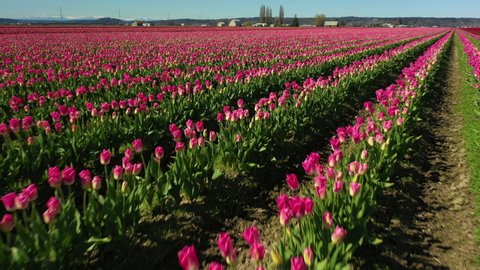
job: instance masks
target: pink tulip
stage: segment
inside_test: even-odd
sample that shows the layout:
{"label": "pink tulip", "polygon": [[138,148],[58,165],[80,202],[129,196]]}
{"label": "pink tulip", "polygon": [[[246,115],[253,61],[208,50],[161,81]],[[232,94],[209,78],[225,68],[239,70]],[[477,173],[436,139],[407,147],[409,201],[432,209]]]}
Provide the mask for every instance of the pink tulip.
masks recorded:
{"label": "pink tulip", "polygon": [[190,149],[194,149],[198,146],[198,142],[197,138],[191,138],[189,141],[189,147]]}
{"label": "pink tulip", "polygon": [[46,224],[51,224],[55,219],[57,215],[57,213],[54,213],[51,209],[47,209],[43,214],[43,219]]}
{"label": "pink tulip", "polygon": [[341,180],[337,180],[339,181],[335,181],[334,184],[333,190],[335,194],[336,193],[341,192],[343,190],[344,182]]}
{"label": "pink tulip", "polygon": [[101,188],[102,184],[102,178],[99,176],[94,176],[92,180],[92,189],[95,190],[99,190]]}
{"label": "pink tulip", "polygon": [[283,226],[287,226],[290,222],[291,218],[293,217],[293,213],[291,209],[289,208],[284,208],[280,210],[279,214],[280,224]]}
{"label": "pink tulip", "polygon": [[276,202],[279,210],[286,208],[290,208],[290,200],[287,194],[281,194],[276,198]]}
{"label": "pink tulip", "polygon": [[355,197],[359,193],[361,188],[361,184],[357,182],[351,182],[349,186],[349,192],[352,197]]}
{"label": "pink tulip", "polygon": [[69,166],[65,167],[63,171],[62,170],[62,175],[63,183],[68,186],[72,185],[74,183],[75,179],[76,172],[75,171],[72,167],[67,167]]}
{"label": "pink tulip", "polygon": [[108,165],[110,162],[112,154],[111,153],[109,150],[105,150],[105,149],[101,152],[100,157],[100,163],[103,165]]}
{"label": "pink tulip", "polygon": [[211,141],[215,141],[217,137],[217,133],[215,131],[211,130],[209,133],[209,140]]}
{"label": "pink tulip", "polygon": [[204,147],[205,145],[205,140],[203,136],[200,136],[197,140],[197,145],[200,147]]}
{"label": "pink tulip", "polygon": [[20,120],[16,118],[13,118],[9,120],[9,127],[11,131],[11,132],[16,133],[18,133],[20,130],[21,125],[20,124]]}
{"label": "pink tulip", "polygon": [[15,192],[12,192],[5,195],[1,198],[1,200],[5,208],[8,212],[12,212],[16,210],[16,205],[15,203],[17,195]]}
{"label": "pink tulip", "polygon": [[50,167],[48,170],[48,181],[50,186],[54,188],[57,188],[61,186],[62,180],[62,173],[59,167],[55,166],[56,167]]}
{"label": "pink tulip", "polygon": [[226,268],[223,265],[217,262],[211,262],[208,267],[208,270],[223,270]]}
{"label": "pink tulip", "polygon": [[226,232],[223,232],[218,235],[217,242],[217,246],[219,249],[222,256],[226,259],[228,265],[234,262],[235,262],[237,254],[236,255],[237,252],[232,239]]}
{"label": "pink tulip", "polygon": [[137,163],[133,165],[133,169],[132,173],[135,175],[139,175],[141,171],[143,166],[142,163]]}
{"label": "pink tulip", "polygon": [[184,143],[179,141],[179,142],[176,143],[175,150],[177,153],[183,151],[185,149],[185,145]]}
{"label": "pink tulip", "polygon": [[92,178],[91,174],[89,170],[82,170],[79,174],[81,181],[81,185],[83,189],[87,190],[91,188],[92,183]]}
{"label": "pink tulip", "polygon": [[323,200],[324,199],[327,197],[327,185],[325,185],[327,184],[316,187],[317,195],[319,198]]}
{"label": "pink tulip", "polygon": [[243,231],[242,236],[249,246],[252,246],[254,242],[259,242],[261,241],[260,236],[258,229],[254,226],[252,226],[247,228]]}
{"label": "pink tulip", "polygon": [[204,123],[202,121],[198,121],[195,125],[195,127],[198,132],[202,132],[204,129]]}
{"label": "pink tulip", "polygon": [[123,168],[121,166],[117,165],[112,169],[113,178],[116,180],[120,180],[122,178],[123,174]]}
{"label": "pink tulip", "polygon": [[5,233],[12,231],[15,225],[14,223],[14,219],[12,214],[4,214],[1,221],[0,222],[0,230]]}
{"label": "pink tulip", "polygon": [[1,124],[0,125],[0,135],[5,136],[9,135],[9,129],[7,124],[3,123]]}
{"label": "pink tulip", "polygon": [[29,202],[31,202],[37,199],[38,195],[38,189],[36,185],[37,184],[30,184],[30,185],[26,187],[23,191],[28,197]]}
{"label": "pink tulip", "polygon": [[141,139],[135,139],[132,143],[133,148],[136,153],[140,153],[143,152],[144,148],[144,147],[143,143]]}
{"label": "pink tulip", "polygon": [[196,248],[192,245],[193,246],[186,246],[181,250],[178,253],[178,255],[179,263],[183,270],[198,270],[199,268],[199,262],[195,249]]}
{"label": "pink tulip", "polygon": [[235,142],[241,142],[242,140],[242,135],[238,133],[239,134],[236,134],[235,138]]}
{"label": "pink tulip", "polygon": [[300,257],[295,257],[291,258],[291,270],[307,270],[308,268],[303,259],[303,258],[299,256]]}
{"label": "pink tulip", "polygon": [[263,260],[265,253],[265,247],[259,242],[254,242],[250,247],[250,257],[251,257],[253,261],[259,261]]}
{"label": "pink tulip", "polygon": [[163,147],[159,146],[158,145],[155,149],[154,154],[155,161],[160,162],[161,158],[162,160],[164,156],[164,151]]}
{"label": "pink tulip", "polygon": [[368,152],[365,148],[364,150],[362,150],[361,154],[361,158],[362,160],[366,160],[368,157]]}
{"label": "pink tulip", "polygon": [[343,228],[339,226],[336,226],[333,233],[331,237],[332,243],[337,244],[342,243],[344,240],[347,234],[347,231]]}
{"label": "pink tulip", "polygon": [[18,210],[25,210],[28,206],[29,202],[29,198],[27,193],[21,192],[15,199],[15,208]]}
{"label": "pink tulip", "polygon": [[178,142],[179,141],[181,140],[182,136],[182,132],[179,130],[174,130],[172,133],[172,134],[174,141]]}
{"label": "pink tulip", "polygon": [[31,116],[25,116],[22,120],[22,129],[26,131],[30,130],[30,129],[34,124],[33,117]]}
{"label": "pink tulip", "polygon": [[308,267],[312,266],[313,261],[314,257],[314,255],[313,251],[311,247],[306,247],[303,252],[303,257],[304,261]]}
{"label": "pink tulip", "polygon": [[134,154],[131,148],[127,148],[124,153],[124,157],[130,161],[134,158]]}
{"label": "pink tulip", "polygon": [[52,196],[48,201],[46,205],[48,209],[52,211],[54,214],[58,214],[60,212],[61,208],[61,204],[60,200],[56,197]]}
{"label": "pink tulip", "polygon": [[331,213],[327,211],[323,215],[322,222],[324,226],[328,229],[332,228],[334,224],[333,217]]}
{"label": "pink tulip", "polygon": [[297,178],[296,174],[288,174],[286,177],[286,181],[289,187],[293,190],[297,190],[299,188],[299,184],[298,177]]}

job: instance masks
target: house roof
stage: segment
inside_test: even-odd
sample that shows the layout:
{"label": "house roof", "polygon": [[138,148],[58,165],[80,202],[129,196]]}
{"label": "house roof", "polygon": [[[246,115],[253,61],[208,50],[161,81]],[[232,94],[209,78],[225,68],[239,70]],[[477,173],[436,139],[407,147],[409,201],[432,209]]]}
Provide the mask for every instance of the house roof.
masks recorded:
{"label": "house roof", "polygon": [[327,26],[336,26],[338,25],[338,21],[325,21],[324,25]]}

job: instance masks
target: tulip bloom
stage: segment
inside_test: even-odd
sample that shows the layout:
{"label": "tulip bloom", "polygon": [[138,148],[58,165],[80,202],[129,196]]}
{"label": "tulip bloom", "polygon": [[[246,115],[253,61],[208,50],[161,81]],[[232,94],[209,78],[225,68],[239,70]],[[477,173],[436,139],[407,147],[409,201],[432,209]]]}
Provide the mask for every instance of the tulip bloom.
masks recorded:
{"label": "tulip bloom", "polygon": [[255,242],[259,242],[261,241],[259,232],[258,229],[254,226],[252,226],[247,228],[243,231],[242,236],[249,246],[252,246]]}
{"label": "tulip bloom", "polygon": [[324,213],[322,220],[323,225],[328,229],[332,228],[334,224],[333,217],[331,213],[327,211],[327,212]]}
{"label": "tulip bloom", "polygon": [[8,212],[12,212],[16,210],[16,206],[15,202],[17,195],[15,192],[12,192],[5,195],[1,198],[1,200],[5,208]]}
{"label": "tulip bloom", "polygon": [[176,143],[175,150],[177,153],[180,152],[185,149],[185,145],[184,143],[179,141],[179,142]]}
{"label": "tulip bloom", "polygon": [[48,170],[48,181],[50,186],[54,188],[60,187],[61,186],[62,178],[62,173],[59,167],[55,166],[56,167],[50,167]]}
{"label": "tulip bloom", "polygon": [[304,261],[302,257],[293,257],[291,260],[291,270],[307,270],[308,268]]}
{"label": "tulip bloom", "polygon": [[349,192],[352,197],[354,197],[359,193],[361,188],[361,184],[357,182],[351,182],[349,186]]}
{"label": "tulip bloom", "polygon": [[183,270],[198,270],[199,268],[199,262],[195,249],[196,248],[192,245],[193,246],[186,246],[181,250],[178,253],[178,255],[179,263]]}
{"label": "tulip bloom", "polygon": [[228,265],[234,262],[235,262],[237,254],[236,255],[237,252],[232,239],[226,232],[223,232],[218,235],[217,243],[217,247],[218,247],[222,256],[226,259]]}
{"label": "tulip bloom", "polygon": [[38,196],[38,189],[36,185],[37,184],[31,184],[25,188],[22,192],[23,193],[25,193],[28,197],[29,202],[36,200]]}
{"label": "tulip bloom", "polygon": [[101,188],[102,184],[102,178],[99,176],[95,176],[94,178],[93,176],[92,183],[92,189],[95,190],[99,190]]}
{"label": "tulip bloom", "polygon": [[116,180],[120,180],[122,178],[123,174],[123,168],[121,166],[117,165],[112,169],[113,177]]}
{"label": "tulip bloom", "polygon": [[52,196],[48,201],[46,205],[48,209],[52,211],[53,213],[58,214],[60,212],[61,208],[61,204],[60,200],[56,197]]}
{"label": "tulip bloom", "polygon": [[211,262],[208,267],[208,270],[223,270],[226,268],[223,265],[217,262]]}
{"label": "tulip bloom", "polygon": [[71,167],[67,167],[69,166],[65,167],[63,171],[62,170],[62,175],[63,183],[68,186],[72,185],[74,183],[75,179],[75,174],[76,174],[75,170]]}
{"label": "tulip bloom", "polygon": [[342,243],[344,240],[347,234],[347,231],[343,228],[337,225],[333,232],[331,237],[332,243],[337,244]]}
{"label": "tulip bloom", "polygon": [[298,177],[297,178],[296,174],[288,174],[286,177],[286,181],[289,187],[293,190],[297,190],[299,188],[299,184]]}
{"label": "tulip bloom", "polygon": [[1,221],[0,222],[0,230],[4,232],[5,233],[12,231],[15,225],[14,224],[14,219],[12,214],[4,214]]}
{"label": "tulip bloom", "polygon": [[141,139],[137,139],[133,141],[132,144],[133,147],[135,152],[137,153],[141,153],[144,149],[144,147],[143,143]]}
{"label": "tulip bloom", "polygon": [[29,199],[28,194],[27,194],[23,192],[17,195],[15,199],[15,208],[18,210],[24,210],[28,207],[29,201]]}
{"label": "tulip bloom", "polygon": [[265,249],[263,245],[259,242],[254,242],[251,246],[250,253],[250,257],[251,257],[253,261],[259,261],[263,260],[265,253]]}
{"label": "tulip bloom", "polygon": [[105,150],[105,149],[101,152],[100,157],[100,163],[103,165],[108,165],[110,162],[112,154],[111,153],[109,150]]}
{"label": "tulip bloom", "polygon": [[211,130],[209,133],[209,140],[211,141],[215,141],[217,137],[217,135],[215,131]]}
{"label": "tulip bloom", "polygon": [[154,154],[154,158],[157,163],[159,163],[162,158],[163,160],[164,155],[164,151],[163,147],[159,146],[158,145],[155,149]]}
{"label": "tulip bloom", "polygon": [[282,210],[281,208],[279,215],[280,223],[282,226],[286,226],[288,225],[290,221],[293,216],[293,213],[291,209],[289,208],[283,208]]}
{"label": "tulip bloom", "polygon": [[303,256],[304,262],[305,262],[307,266],[312,266],[314,253],[313,254],[313,249],[312,251],[311,247],[308,247],[304,249]]}

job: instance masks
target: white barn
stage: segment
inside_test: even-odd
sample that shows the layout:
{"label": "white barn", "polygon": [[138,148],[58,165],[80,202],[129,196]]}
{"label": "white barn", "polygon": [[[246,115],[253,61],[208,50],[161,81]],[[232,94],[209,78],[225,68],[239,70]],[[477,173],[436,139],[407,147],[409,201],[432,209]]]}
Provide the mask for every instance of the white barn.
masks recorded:
{"label": "white barn", "polygon": [[241,23],[240,20],[238,20],[234,19],[236,20],[231,20],[229,24],[229,27],[239,27],[243,25]]}

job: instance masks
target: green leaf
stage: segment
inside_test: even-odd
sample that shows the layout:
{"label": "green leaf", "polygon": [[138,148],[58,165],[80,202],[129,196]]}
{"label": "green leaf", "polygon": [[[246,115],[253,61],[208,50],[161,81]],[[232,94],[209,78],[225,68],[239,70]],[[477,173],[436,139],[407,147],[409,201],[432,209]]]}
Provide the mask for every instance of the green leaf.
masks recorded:
{"label": "green leaf", "polygon": [[375,245],[379,245],[384,242],[383,241],[383,240],[379,238],[373,238],[369,240],[370,244]]}
{"label": "green leaf", "polygon": [[215,169],[212,176],[212,180],[216,180],[217,179],[221,176],[222,176],[222,171],[218,169]]}
{"label": "green leaf", "polygon": [[395,185],[394,184],[393,182],[386,182],[382,185],[386,188],[389,188]]}

